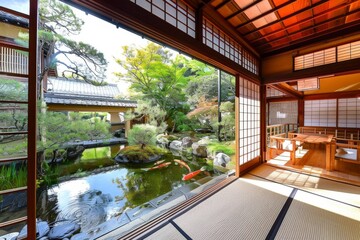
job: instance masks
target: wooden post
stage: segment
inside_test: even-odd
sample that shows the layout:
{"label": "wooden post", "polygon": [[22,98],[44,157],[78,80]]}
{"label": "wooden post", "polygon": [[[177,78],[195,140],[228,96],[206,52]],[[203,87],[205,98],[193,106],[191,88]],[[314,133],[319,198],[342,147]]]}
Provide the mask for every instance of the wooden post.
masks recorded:
{"label": "wooden post", "polygon": [[29,29],[29,59],[28,70],[29,74],[28,99],[28,140],[27,153],[28,157],[27,164],[27,213],[27,239],[36,239],[36,182],[37,160],[37,152],[36,148],[37,136],[37,95],[38,91],[37,86],[37,60],[38,62],[37,51],[38,40],[37,36],[38,18],[38,0],[30,0]]}
{"label": "wooden post", "polygon": [[327,171],[331,171],[332,170],[331,167],[331,142],[327,142],[326,145],[326,169]]}

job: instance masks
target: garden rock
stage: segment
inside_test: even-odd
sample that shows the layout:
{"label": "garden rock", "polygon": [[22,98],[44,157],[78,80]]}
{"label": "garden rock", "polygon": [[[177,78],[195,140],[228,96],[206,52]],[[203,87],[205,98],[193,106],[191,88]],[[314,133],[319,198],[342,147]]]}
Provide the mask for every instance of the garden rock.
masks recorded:
{"label": "garden rock", "polygon": [[70,240],[88,240],[91,238],[85,233],[79,233],[77,234],[72,236]]}
{"label": "garden rock", "polygon": [[203,145],[207,145],[210,141],[210,137],[208,136],[202,138],[200,138],[202,139],[198,141],[198,144]]}
{"label": "garden rock", "polygon": [[226,167],[226,164],[230,162],[231,158],[227,155],[223,153],[219,153],[215,156],[213,164],[216,166],[219,166]]}
{"label": "garden rock", "polygon": [[125,155],[121,154],[117,154],[114,159],[116,162],[121,163],[129,163],[129,160]]}
{"label": "garden rock", "polygon": [[166,136],[165,134],[160,134],[156,136],[156,139],[157,143],[165,146],[169,143],[169,141]]}
{"label": "garden rock", "polygon": [[177,140],[175,140],[171,142],[169,146],[169,148],[173,150],[180,151],[182,150],[182,142]]}
{"label": "garden rock", "polygon": [[182,146],[188,148],[192,146],[193,142],[191,138],[189,137],[184,137],[182,140]]}
{"label": "garden rock", "polygon": [[64,221],[55,226],[51,229],[48,235],[49,239],[62,239],[70,237],[74,234],[78,232],[80,229],[80,225],[71,221]]}
{"label": "garden rock", "polygon": [[201,145],[198,143],[193,143],[192,145],[193,155],[198,156],[196,157],[206,158],[207,156],[207,149],[205,145]]}
{"label": "garden rock", "polygon": [[14,233],[5,234],[7,235],[0,236],[0,240],[15,240],[19,234],[18,232],[12,232]]}
{"label": "garden rock", "polygon": [[27,192],[25,191],[21,191],[23,192],[17,192],[3,195],[3,198],[1,202],[0,200],[0,212],[9,211],[16,211],[27,206]]}
{"label": "garden rock", "polygon": [[[47,222],[45,221],[39,221],[36,223],[37,235],[37,239],[39,239],[45,236],[49,233],[50,228]],[[17,237],[17,239],[26,239],[27,235],[27,225],[25,225],[22,229]]]}

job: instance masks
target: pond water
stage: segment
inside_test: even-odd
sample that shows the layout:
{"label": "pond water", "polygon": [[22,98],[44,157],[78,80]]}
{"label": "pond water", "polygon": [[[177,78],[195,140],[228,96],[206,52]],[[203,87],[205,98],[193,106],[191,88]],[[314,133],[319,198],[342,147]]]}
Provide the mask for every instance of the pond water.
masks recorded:
{"label": "pond water", "polygon": [[[211,173],[204,171],[192,179],[187,181],[182,180],[183,176],[189,173],[189,169],[180,164],[171,157],[164,161],[170,163],[168,166],[157,169],[148,169],[154,166],[154,163],[140,165],[116,165],[97,170],[89,175],[64,181],[41,192],[38,197],[37,204],[37,208],[38,218],[51,223],[65,219],[74,220],[81,225],[81,231],[84,232],[112,218],[121,216],[124,212],[137,207],[143,205],[149,201],[201,178],[211,175]],[[194,159],[188,160],[184,160],[189,166],[191,171],[195,171],[199,169],[203,166],[208,166],[205,159]],[[130,217],[136,216],[137,212]]]}

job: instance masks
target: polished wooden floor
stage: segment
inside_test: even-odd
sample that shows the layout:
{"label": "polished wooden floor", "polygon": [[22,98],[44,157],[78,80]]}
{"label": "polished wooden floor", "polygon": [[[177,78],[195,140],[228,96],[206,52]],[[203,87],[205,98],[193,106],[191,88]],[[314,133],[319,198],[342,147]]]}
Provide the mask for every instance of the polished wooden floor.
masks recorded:
{"label": "polished wooden floor", "polygon": [[273,165],[287,169],[293,169],[300,172],[304,172],[313,174],[355,184],[360,185],[360,165],[344,162],[338,161],[337,168],[333,171],[327,171],[325,168],[325,147],[320,145],[318,147],[309,149],[305,148],[296,152],[296,165],[291,164],[289,152],[282,153],[276,156],[269,156],[267,163]]}

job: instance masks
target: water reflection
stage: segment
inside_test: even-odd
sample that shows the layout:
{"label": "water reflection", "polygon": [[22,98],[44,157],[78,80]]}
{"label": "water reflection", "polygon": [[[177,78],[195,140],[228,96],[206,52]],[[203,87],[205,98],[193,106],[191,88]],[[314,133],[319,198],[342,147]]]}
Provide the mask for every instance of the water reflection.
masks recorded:
{"label": "water reflection", "polygon": [[[176,165],[175,161],[169,161],[172,163],[165,168],[157,169],[148,171],[136,166],[121,165],[113,167],[106,171],[96,173],[79,179],[66,181],[42,192],[38,199],[38,217],[51,223],[57,221],[66,219],[75,221],[80,224],[83,232],[108,220],[114,217],[118,217],[128,209],[137,207],[147,202],[172,190],[182,186],[188,183],[181,180],[183,176],[188,173],[188,169],[180,165]],[[190,168],[193,170],[200,168],[196,164],[189,163]],[[152,163],[141,167],[151,167]],[[205,173],[197,177],[199,178],[204,177]]]}

